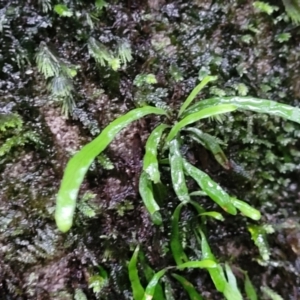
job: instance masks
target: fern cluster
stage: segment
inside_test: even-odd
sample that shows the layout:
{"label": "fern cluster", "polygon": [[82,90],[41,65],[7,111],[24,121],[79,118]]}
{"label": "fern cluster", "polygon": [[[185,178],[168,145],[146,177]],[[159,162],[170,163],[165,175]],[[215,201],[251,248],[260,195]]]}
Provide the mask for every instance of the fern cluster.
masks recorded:
{"label": "fern cluster", "polygon": [[77,75],[76,66],[63,62],[43,41],[40,45],[38,53],[36,55],[36,61],[39,72],[43,74],[46,79],[49,79],[48,89],[51,93],[51,97],[55,100],[62,102],[62,112],[67,116],[73,109],[75,105],[73,96],[74,92],[73,77]]}
{"label": "fern cluster", "polygon": [[122,64],[126,67],[127,63],[131,61],[132,60],[131,49],[129,43],[126,41],[119,43],[116,53],[113,52],[109,50],[106,46],[99,42],[94,38],[90,37],[88,41],[88,49],[90,56],[94,58],[97,63],[101,66],[108,66],[114,70],[115,71],[116,71],[120,68]]}

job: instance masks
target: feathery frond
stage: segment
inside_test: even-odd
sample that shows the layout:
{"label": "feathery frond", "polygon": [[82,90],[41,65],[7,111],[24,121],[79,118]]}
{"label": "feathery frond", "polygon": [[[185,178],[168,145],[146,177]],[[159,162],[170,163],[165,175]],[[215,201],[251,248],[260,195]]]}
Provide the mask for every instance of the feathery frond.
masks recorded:
{"label": "feathery frond", "polygon": [[293,23],[298,24],[300,24],[300,0],[282,0],[285,7],[286,11],[288,15],[291,19]]}
{"label": "feathery frond", "polygon": [[43,74],[46,79],[54,76],[58,76],[59,75],[60,65],[60,61],[58,57],[51,51],[45,43],[41,43],[40,46],[38,53],[36,55],[36,61],[38,70]]}

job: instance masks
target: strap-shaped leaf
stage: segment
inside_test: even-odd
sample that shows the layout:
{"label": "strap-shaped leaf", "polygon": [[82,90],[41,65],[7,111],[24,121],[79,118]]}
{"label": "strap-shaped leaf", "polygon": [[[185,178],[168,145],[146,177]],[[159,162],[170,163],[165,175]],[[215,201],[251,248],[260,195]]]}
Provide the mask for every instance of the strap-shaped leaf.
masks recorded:
{"label": "strap-shaped leaf", "polygon": [[192,177],[206,194],[216,203],[223,209],[227,212],[233,215],[237,213],[235,206],[233,205],[231,201],[231,197],[214,181],[206,174],[183,159],[183,165],[185,170],[188,175]]}
{"label": "strap-shaped leaf", "polygon": [[143,171],[140,176],[139,183],[139,192],[142,198],[144,204],[149,213],[154,224],[159,225],[162,223],[162,218],[160,212],[159,213],[160,208],[156,201],[155,201],[152,187],[152,183],[148,178],[148,176],[145,171]]}
{"label": "strap-shaped leaf", "polygon": [[168,143],[176,137],[176,136],[182,128],[188,125],[196,122],[200,120],[201,119],[211,117],[217,115],[222,114],[236,110],[236,106],[229,104],[222,104],[214,106],[208,107],[194,113],[189,114],[183,119],[174,125],[166,139],[166,143]]}
{"label": "strap-shaped leaf", "polygon": [[153,130],[148,138],[145,149],[145,154],[143,160],[143,170],[148,174],[150,179],[155,183],[161,182],[160,181],[160,175],[158,162],[157,157],[157,149],[163,132],[168,126],[164,124],[162,124],[158,126]]}
{"label": "strap-shaped leaf", "polygon": [[185,253],[183,249],[182,244],[180,237],[179,226],[179,221],[181,210],[184,204],[182,201],[176,208],[172,216],[172,229],[171,233],[170,246],[173,257],[177,265],[179,265],[183,263],[188,261],[188,258]]}
{"label": "strap-shaped leaf", "polygon": [[184,202],[188,202],[190,199],[188,191],[186,184],[185,179],[183,168],[183,159],[180,152],[179,143],[176,138],[170,142],[169,153],[169,159],[171,170],[171,176],[172,180],[173,188],[176,194],[180,201]]}
{"label": "strap-shaped leaf", "polygon": [[184,116],[186,116],[213,106],[217,105],[226,104],[230,104],[235,106],[241,110],[248,110],[260,113],[264,113],[279,116],[285,119],[299,123],[300,123],[300,108],[269,100],[252,97],[241,97],[236,96],[232,97],[217,97],[204,100],[200,101],[192,106],[187,110],[185,112]]}
{"label": "strap-shaped leaf", "polygon": [[179,111],[178,116],[179,118],[181,115],[191,103],[194,99],[200,92],[209,82],[214,81],[217,79],[217,76],[206,76],[192,91],[188,97],[182,105]]}
{"label": "strap-shaped leaf", "polygon": [[128,267],[128,271],[129,277],[131,284],[133,295],[133,297],[135,300],[140,299],[143,297],[144,293],[144,289],[140,282],[140,281],[137,268],[137,262],[139,250],[139,246],[137,246],[129,262]]}
{"label": "strap-shaped leaf", "polygon": [[166,113],[163,109],[147,106],[146,107],[134,109],[110,123],[100,134],[100,135],[91,142],[86,145],[70,159],[64,172],[64,174],[57,197],[56,204],[55,218],[58,229],[63,232],[67,232],[71,228],[73,221],[73,217],[76,205],[76,201],[79,189],[81,184],[88,169],[95,158],[98,155],[109,145],[114,138],[121,130],[132,122],[150,114],[165,115]]}
{"label": "strap-shaped leaf", "polygon": [[[216,288],[219,292],[223,292],[225,288],[226,283],[227,284],[224,272],[222,266],[218,263],[217,267],[212,269],[208,269],[208,271],[212,280],[213,281]],[[202,255],[202,259],[215,261],[217,263],[216,259],[213,253],[212,253],[209,245],[205,235],[202,230],[198,228],[198,232],[196,230],[196,236],[197,240],[201,247]],[[199,234],[197,233],[200,233],[201,239],[200,241]]]}
{"label": "strap-shaped leaf", "polygon": [[230,163],[226,156],[221,148],[217,138],[209,134],[203,132],[197,128],[187,128],[186,130],[191,133],[191,137],[196,141],[202,145],[213,154],[215,158],[219,163],[221,165],[226,169],[230,169]]}
{"label": "strap-shaped leaf", "polygon": [[[156,287],[158,283],[162,276],[164,276],[168,269],[170,269],[173,267],[170,267],[163,269],[154,274],[154,275],[148,284],[145,290],[144,296],[143,296],[142,300],[152,300],[155,292]],[[180,270],[187,268],[200,268],[207,269],[216,268],[217,264],[213,261],[209,260],[202,260],[198,261],[189,261],[176,267],[179,271]]]}
{"label": "strap-shaped leaf", "polygon": [[260,211],[257,210],[251,206],[247,203],[245,202],[232,197],[231,199],[234,206],[239,210],[246,216],[252,219],[257,221],[258,220],[261,218],[261,214]]}
{"label": "strap-shaped leaf", "polygon": [[190,282],[183,277],[177,274],[174,274],[173,272],[172,276],[180,282],[187,293],[188,293],[190,300],[203,300],[203,298],[197,291],[191,282]]}

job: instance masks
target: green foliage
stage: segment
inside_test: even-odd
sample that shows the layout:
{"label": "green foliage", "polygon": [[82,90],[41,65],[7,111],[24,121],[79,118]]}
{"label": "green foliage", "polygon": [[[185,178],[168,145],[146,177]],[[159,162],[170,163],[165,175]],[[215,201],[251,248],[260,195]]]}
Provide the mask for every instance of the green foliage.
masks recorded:
{"label": "green foliage", "polygon": [[1,142],[0,149],[0,157],[6,156],[10,153],[12,149],[19,146],[23,146],[27,143],[31,141],[37,143],[39,142],[37,135],[31,131],[24,130],[23,126],[23,122],[19,114],[13,113],[9,113],[7,114],[0,114],[0,131],[1,135],[0,142]]}
{"label": "green foliage", "polygon": [[300,4],[299,0],[282,0],[283,3],[285,7],[286,11],[288,15],[291,19],[293,23],[298,24],[300,24]]}
{"label": "green foliage", "polygon": [[76,289],[75,291],[74,300],[87,300],[87,298],[83,291],[80,289]]}
{"label": "green foliage", "polygon": [[108,286],[109,278],[107,271],[103,268],[104,267],[99,266],[99,270],[97,274],[94,275],[89,278],[89,286],[97,296],[101,295],[102,290],[107,286]]}
{"label": "green foliage", "polygon": [[62,4],[58,4],[54,6],[54,10],[59,16],[66,17],[70,17],[74,14],[73,13],[66,5]]}
{"label": "green foliage", "polygon": [[63,62],[46,44],[42,42],[36,55],[36,61],[38,70],[44,75],[45,79],[49,79],[48,88],[50,92],[53,99],[62,103],[62,111],[64,115],[68,116],[73,109],[75,105],[73,97],[74,91],[73,81],[72,78],[76,76],[77,72],[77,66],[72,65],[68,63]]}
{"label": "green foliage", "polygon": [[[156,193],[154,187],[161,183],[160,174],[162,166],[159,161],[164,161],[170,174],[173,189],[180,203],[175,210],[172,217],[170,246],[173,257],[179,270],[187,268],[206,268],[217,290],[222,293],[226,299],[242,299],[234,273],[227,263],[224,268],[216,259],[212,253],[205,236],[201,228],[197,228],[195,235],[201,249],[202,256],[200,261],[191,259],[185,252],[179,227],[181,208],[190,206],[200,215],[202,227],[208,218],[215,218],[223,221],[223,216],[217,212],[207,210],[191,199],[192,194],[210,198],[213,202],[227,213],[235,216],[239,210],[245,217],[256,221],[261,218],[260,212],[247,203],[229,195],[225,190],[204,172],[189,162],[183,150],[190,136],[197,136],[194,140],[212,152],[216,159],[225,169],[232,167],[220,146],[222,142],[198,129],[197,122],[203,119],[225,114],[239,109],[271,114],[296,122],[300,124],[300,109],[272,101],[250,97],[216,97],[204,100],[190,105],[197,95],[206,84],[216,78],[207,76],[191,93],[179,110],[176,120],[172,119],[176,112],[147,106],[133,110],[118,118],[107,126],[98,137],[80,150],[68,163],[60,189],[58,193],[55,217],[58,228],[63,232],[68,231],[72,225],[75,205],[79,188],[84,176],[95,157],[105,149],[119,131],[132,122],[149,114],[154,114],[167,117],[167,123],[161,123],[150,135],[146,145],[143,168],[139,184],[139,192],[154,224],[159,225],[163,224],[160,208],[161,203],[156,202]],[[159,281],[167,272],[170,267],[164,269],[154,274],[147,287],[143,287],[139,278],[137,266],[139,246],[135,251],[128,267],[128,271],[132,286],[134,299],[152,299]],[[263,259],[268,260],[269,256],[264,237],[266,228],[255,225],[248,225],[252,238],[261,252]],[[188,180],[193,180],[201,190],[189,194]],[[254,299],[254,294],[246,277],[247,285],[247,292]],[[180,135],[184,129],[189,135]]]}
{"label": "green foliage", "polygon": [[140,74],[136,76],[133,83],[138,87],[142,86],[146,84],[149,85],[156,84],[157,82],[156,78],[154,74]]}
{"label": "green foliage", "polygon": [[261,289],[265,295],[271,299],[272,300],[283,300],[283,298],[273,290],[270,288],[266,286],[262,286]]}
{"label": "green foliage", "polygon": [[108,49],[105,45],[99,42],[94,38],[90,37],[88,41],[88,49],[90,56],[94,58],[97,63],[101,66],[107,66],[111,67],[114,71],[116,71],[120,68],[122,63],[126,68],[127,62],[128,62],[132,61],[131,50],[129,43],[126,41],[120,43],[116,52],[118,53],[114,53]]}
{"label": "green foliage", "polygon": [[88,218],[92,218],[95,217],[97,208],[93,203],[90,203],[90,201],[94,199],[96,195],[89,192],[86,192],[78,203],[77,206],[78,209],[83,215],[84,216]]}
{"label": "green foliage", "polygon": [[278,10],[278,7],[277,6],[273,6],[265,2],[259,1],[255,1],[253,4],[254,7],[260,11],[269,14],[267,15],[271,15],[273,12]]}

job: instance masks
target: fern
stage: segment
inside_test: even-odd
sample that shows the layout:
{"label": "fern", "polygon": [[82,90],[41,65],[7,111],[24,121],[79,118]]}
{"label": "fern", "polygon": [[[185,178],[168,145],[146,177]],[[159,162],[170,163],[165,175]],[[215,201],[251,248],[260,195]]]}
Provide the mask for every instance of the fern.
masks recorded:
{"label": "fern", "polygon": [[110,62],[113,58],[108,49],[104,45],[97,41],[92,37],[90,37],[88,41],[88,51],[90,55],[94,58],[96,62],[102,66],[104,66]]}
{"label": "fern", "polygon": [[288,15],[291,19],[293,23],[298,24],[300,24],[300,0],[283,0],[283,3],[285,7],[286,11]]}
{"label": "fern", "polygon": [[60,61],[58,57],[48,48],[46,44],[42,42],[39,49],[38,53],[36,55],[36,61],[38,70],[43,74],[46,79],[51,77],[58,76],[60,71]]}
{"label": "fern", "polygon": [[132,54],[130,46],[128,42],[126,41],[121,43],[120,43],[118,47],[118,55],[122,63],[125,67],[126,66],[128,61],[129,63],[132,59]]}
{"label": "fern", "polygon": [[61,101],[62,103],[62,112],[66,117],[70,114],[68,113],[73,110],[75,106],[75,104],[73,96],[74,88],[73,81],[68,77],[64,75],[60,75],[53,78],[50,82],[48,86],[48,88],[51,92],[51,94],[52,98],[56,101]]}

